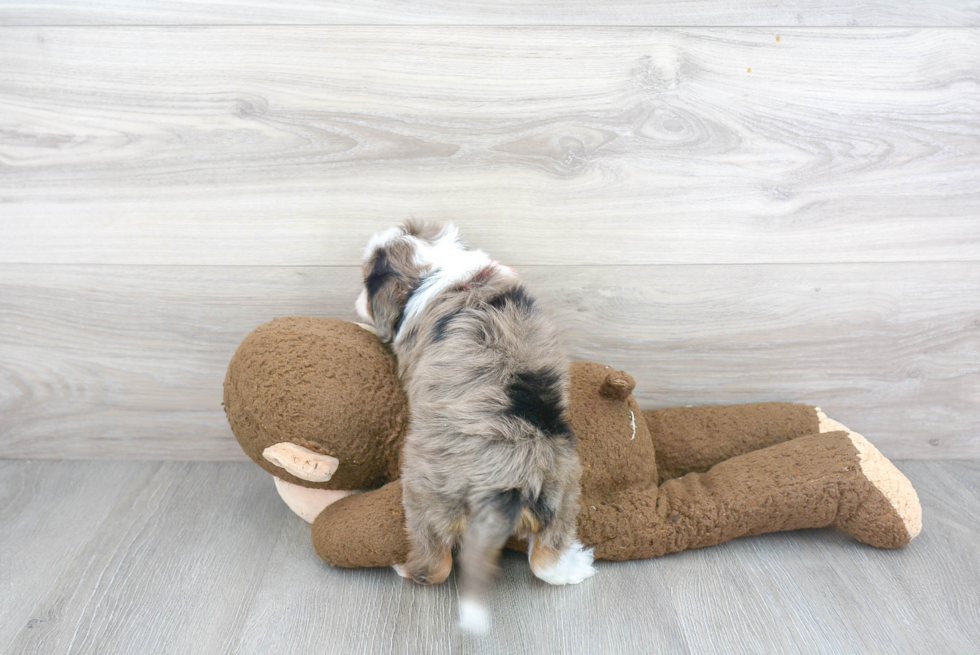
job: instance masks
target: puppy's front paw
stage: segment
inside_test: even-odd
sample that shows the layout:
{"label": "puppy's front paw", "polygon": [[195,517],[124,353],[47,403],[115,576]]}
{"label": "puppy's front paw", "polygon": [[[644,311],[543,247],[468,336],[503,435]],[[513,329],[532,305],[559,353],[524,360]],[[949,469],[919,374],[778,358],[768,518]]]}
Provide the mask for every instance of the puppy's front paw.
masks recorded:
{"label": "puppy's front paw", "polygon": [[396,564],[391,567],[400,577],[408,579],[410,576],[406,572],[403,565]]}
{"label": "puppy's front paw", "polygon": [[570,547],[560,554],[555,562],[542,566],[532,566],[532,571],[536,577],[550,584],[556,585],[577,584],[594,575],[596,571],[593,567],[593,549],[585,549],[580,542],[575,541]]}

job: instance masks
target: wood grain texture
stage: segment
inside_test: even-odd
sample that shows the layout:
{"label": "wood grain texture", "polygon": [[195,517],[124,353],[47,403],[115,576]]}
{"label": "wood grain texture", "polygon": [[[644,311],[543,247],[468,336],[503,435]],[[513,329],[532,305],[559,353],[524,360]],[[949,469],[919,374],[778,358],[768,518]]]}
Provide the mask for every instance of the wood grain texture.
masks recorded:
{"label": "wood grain texture", "polygon": [[[347,570],[328,568],[312,551],[308,525],[288,512],[275,493],[271,479],[251,463],[23,462],[0,462],[0,495],[16,488],[14,509],[0,507],[5,522],[17,516],[0,538],[22,553],[78,552],[58,569],[57,580],[39,579],[34,565],[3,569],[6,593],[0,595],[0,641],[18,654],[99,652],[104,653],[289,653],[293,652],[394,653],[705,653],[710,652],[795,653],[969,653],[980,643],[980,543],[980,462],[898,462],[918,490],[923,506],[924,532],[906,548],[890,551],[869,548],[834,530],[805,530],[746,538],[648,561],[597,564],[598,575],[581,585],[556,589],[532,579],[524,556],[507,552],[489,598],[495,629],[483,640],[468,639],[455,629],[456,575],[443,585],[422,588],[403,580],[387,569]],[[60,517],[69,506],[84,517],[102,517],[76,545],[70,533],[47,534],[39,517]],[[23,598],[37,598],[27,612],[20,603]],[[106,493],[110,480],[118,483],[117,493]]]}
{"label": "wood grain texture", "polygon": [[[485,641],[461,635],[455,626],[458,588],[455,573],[445,585],[427,588],[407,583],[387,569],[347,570],[330,568],[316,558],[310,545],[310,526],[300,521],[288,520],[242,634],[235,653],[316,652],[329,642],[331,652],[356,654],[472,652],[477,653],[593,653],[598,646],[611,653],[642,652],[687,653],[686,641],[664,582],[655,568],[630,562],[612,575],[597,576],[589,586],[549,587],[531,576],[526,557],[512,552],[504,557],[500,581],[492,589],[487,603],[498,625]],[[609,621],[610,605],[594,599],[615,599],[615,620]],[[284,622],[283,616],[296,617]]]}
{"label": "wood grain texture", "polygon": [[598,3],[546,0],[520,0],[476,1],[463,3],[435,0],[409,3],[387,0],[351,3],[334,0],[251,0],[247,2],[224,0],[201,3],[184,0],[108,0],[100,2],[67,2],[63,0],[6,0],[0,4],[0,25],[110,25],[338,24],[555,25],[764,26],[980,26],[980,4],[973,0],[890,0],[798,0],[790,3],[773,0],[745,0],[723,3],[700,0],[608,0]]}
{"label": "wood grain texture", "polygon": [[1,28],[0,42],[0,262],[53,263],[304,265],[355,264],[366,233],[407,217],[457,220],[472,239],[511,264],[789,263],[978,260],[980,256],[980,40],[976,29],[785,29],[736,29],[347,27],[135,28]]}
{"label": "wood grain texture", "polygon": [[43,629],[44,624],[62,618],[61,608],[48,606],[41,609],[39,604],[97,536],[117,521],[116,509],[123,498],[141,488],[160,467],[160,463],[128,463],[123,466],[107,463],[90,463],[74,467],[61,462],[22,462],[0,461],[0,616],[0,642],[8,653],[11,637],[22,630]]}
{"label": "wood grain texture", "polygon": [[0,345],[4,353],[0,361],[1,457],[113,457],[195,459],[240,459],[245,458],[230,432],[221,407],[223,373],[242,338],[256,326],[277,316],[303,314],[348,316],[353,319],[350,290],[356,288],[357,271],[349,269],[306,270],[227,267],[4,267],[0,277]]}
{"label": "wood grain texture", "polygon": [[[33,620],[21,625],[4,640],[12,653],[42,653],[227,652],[243,627],[252,600],[285,517],[281,501],[267,488],[268,475],[254,467],[231,467],[214,464],[157,463],[140,485],[97,494],[86,488],[73,489],[61,482],[62,495],[79,494],[93,508],[113,510],[90,540],[30,609]],[[72,474],[76,469],[92,476],[111,466],[104,463],[61,462],[57,472]],[[23,534],[21,538],[36,548],[50,546]],[[17,579],[14,586],[34,586],[30,576]],[[146,463],[126,463],[119,470],[146,468]],[[72,533],[62,533],[54,543],[72,542]]]}
{"label": "wood grain texture", "polygon": [[[849,653],[883,653],[968,652],[975,649],[980,596],[972,583],[964,587],[953,571],[976,568],[967,563],[980,555],[976,540],[968,536],[979,528],[975,510],[980,472],[976,462],[898,462],[920,494],[924,520],[923,532],[908,548],[892,551],[869,549],[837,531],[809,530],[758,536],[683,554],[678,564],[664,568],[663,574],[694,652]],[[952,535],[943,524],[960,526]]]}
{"label": "wood grain texture", "polygon": [[[829,265],[520,267],[520,271],[546,311],[557,320],[572,358],[602,362],[631,372],[638,382],[636,395],[642,407],[775,401],[812,402],[873,441],[887,456],[902,458],[977,458],[980,449],[980,302],[980,263],[921,263]],[[168,267],[0,265],[0,457],[244,459],[226,424],[220,403],[225,368],[239,342],[254,327],[279,315],[322,315],[354,320],[353,301],[359,290],[359,270],[352,267]]]}

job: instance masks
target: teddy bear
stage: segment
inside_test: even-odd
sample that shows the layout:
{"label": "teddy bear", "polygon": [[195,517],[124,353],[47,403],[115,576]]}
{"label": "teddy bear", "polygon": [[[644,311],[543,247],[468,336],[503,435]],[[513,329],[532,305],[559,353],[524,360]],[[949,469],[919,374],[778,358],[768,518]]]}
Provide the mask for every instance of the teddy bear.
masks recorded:
{"label": "teddy bear", "polygon": [[[907,544],[921,531],[921,506],[909,480],[864,437],[826,416],[819,408],[790,402],[641,410],[632,395],[636,383],[628,374],[597,363],[571,362],[569,418],[583,469],[577,535],[602,560],[642,559],[721,543],[739,537],[777,531],[834,526],[870,546],[893,549]],[[233,432],[247,456],[272,475],[286,505],[312,524],[312,539],[317,554],[331,565],[343,567],[391,566],[404,562],[409,551],[399,478],[401,446],[408,428],[408,403],[397,376],[394,357],[369,326],[330,318],[292,317],[276,319],[258,327],[242,341],[229,365],[224,384],[224,407]],[[526,544],[511,539],[507,547],[526,551]]]}

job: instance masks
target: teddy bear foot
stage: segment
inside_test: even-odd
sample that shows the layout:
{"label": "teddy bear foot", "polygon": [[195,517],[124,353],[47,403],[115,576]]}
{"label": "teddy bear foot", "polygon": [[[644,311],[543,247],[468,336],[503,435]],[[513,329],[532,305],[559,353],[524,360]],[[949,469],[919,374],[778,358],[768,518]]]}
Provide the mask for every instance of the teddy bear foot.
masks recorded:
{"label": "teddy bear foot", "polygon": [[861,480],[859,484],[867,485],[866,496],[853,510],[838,516],[832,525],[850,534],[863,543],[880,548],[897,548],[907,544],[920,533],[922,526],[921,508],[917,494],[908,479],[864,437],[830,418],[821,409],[817,408],[821,433],[840,431],[845,432],[858,454]]}

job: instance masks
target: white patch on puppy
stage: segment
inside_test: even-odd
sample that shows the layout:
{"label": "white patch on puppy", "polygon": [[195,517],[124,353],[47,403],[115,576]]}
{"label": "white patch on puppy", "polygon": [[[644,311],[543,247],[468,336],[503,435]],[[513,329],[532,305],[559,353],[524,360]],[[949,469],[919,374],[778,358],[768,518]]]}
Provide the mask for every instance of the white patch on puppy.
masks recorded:
{"label": "white patch on puppy", "polygon": [[476,601],[463,598],[459,604],[459,625],[461,629],[467,632],[475,634],[486,634],[489,629],[489,614],[485,607]]}
{"label": "white patch on puppy", "polygon": [[405,234],[403,229],[398,226],[394,226],[373,235],[369,240],[364,252],[364,258],[367,259],[377,248],[385,245]]}
{"label": "white patch on puppy", "polygon": [[355,309],[359,317],[368,325],[373,326],[374,322],[370,314],[368,307],[368,294],[365,288],[358,297],[355,303]]}
{"label": "white patch on puppy", "polygon": [[597,573],[593,566],[593,549],[585,549],[580,542],[576,541],[562,553],[558,561],[551,565],[532,572],[536,577],[552,585],[578,584]]}
{"label": "white patch on puppy", "polygon": [[411,242],[415,248],[415,261],[421,267],[428,269],[423,282],[411,297],[405,307],[402,328],[395,337],[396,344],[405,332],[405,327],[422,312],[431,299],[452,285],[462,283],[473,277],[477,272],[494,264],[488,255],[481,250],[467,250],[459,240],[459,232],[455,225],[447,224],[434,243],[430,244],[418,238],[409,236],[405,238]]}

